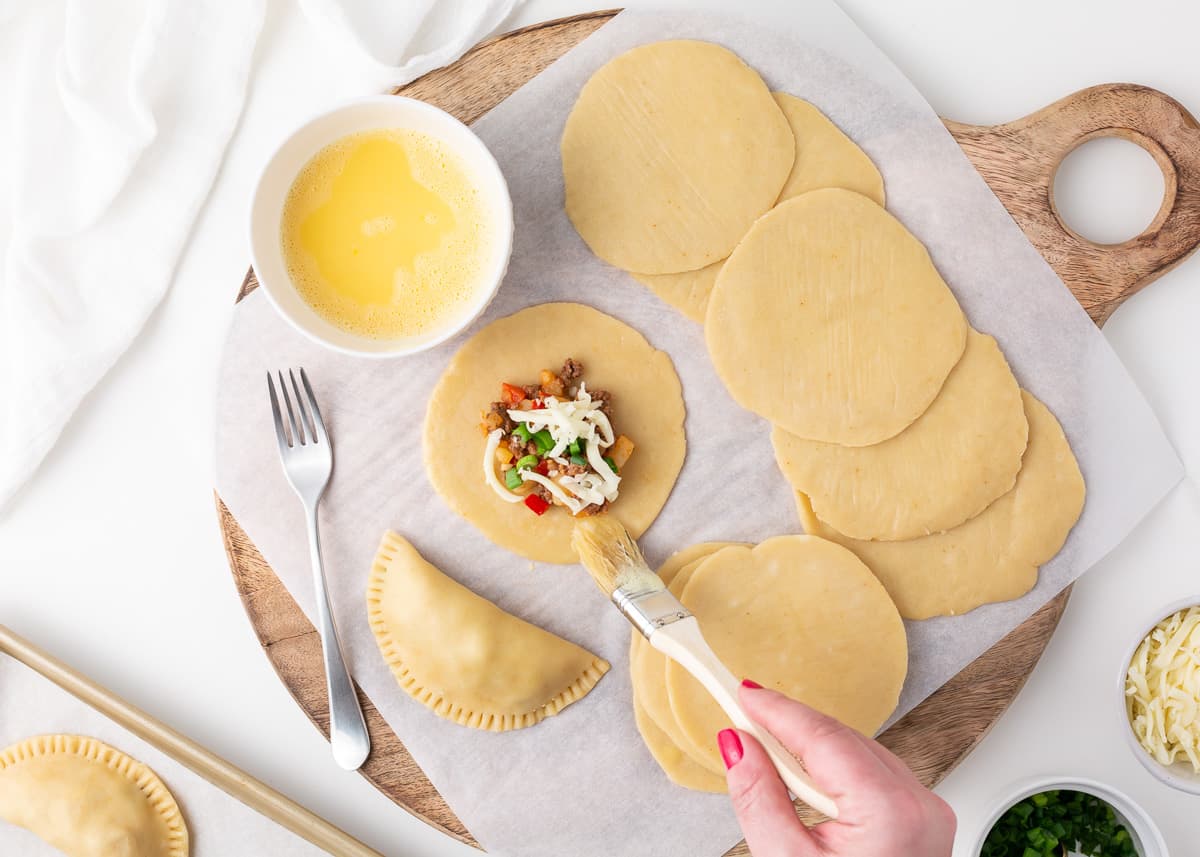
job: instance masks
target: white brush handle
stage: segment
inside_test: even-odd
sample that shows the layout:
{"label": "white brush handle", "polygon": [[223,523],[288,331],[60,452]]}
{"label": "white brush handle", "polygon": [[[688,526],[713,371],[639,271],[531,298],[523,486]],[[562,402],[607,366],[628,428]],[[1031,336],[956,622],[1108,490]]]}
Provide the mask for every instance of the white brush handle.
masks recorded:
{"label": "white brush handle", "polygon": [[799,761],[768,732],[745,713],[738,702],[738,681],[717,657],[703,637],[694,616],[658,628],[649,638],[650,645],[675,661],[700,682],[721,707],[737,728],[753,736],[761,745],[773,763],[781,779],[792,794],[832,819],[838,818],[838,809],[833,800],[816,787]]}

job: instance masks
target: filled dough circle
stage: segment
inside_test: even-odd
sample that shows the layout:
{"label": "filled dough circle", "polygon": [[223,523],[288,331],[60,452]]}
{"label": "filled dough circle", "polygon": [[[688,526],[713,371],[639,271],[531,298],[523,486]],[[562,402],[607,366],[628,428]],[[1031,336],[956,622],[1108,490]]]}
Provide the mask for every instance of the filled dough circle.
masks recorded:
{"label": "filled dough circle", "polygon": [[772,207],[792,167],[795,145],[787,122],[759,75],[728,49],[702,41],[674,40],[636,47],[605,64],[586,82],[566,122],[561,143],[566,213],[583,239],[599,258],[626,270],[652,275],[699,269],[726,257],[757,217]]}
{"label": "filled dough circle", "polygon": [[[731,672],[798,699],[867,735],[873,735],[895,708],[907,669],[907,643],[903,622],[887,593],[867,567],[849,551],[832,542],[806,535],[774,537],[752,548],[730,547],[712,555],[692,574],[680,600],[696,616],[707,642]],[[671,708],[689,742],[713,764],[721,764],[714,736],[730,723],[722,710],[699,683],[674,662],[668,662],[666,676]]]}
{"label": "filled dough circle", "polygon": [[967,324],[957,301],[936,270],[924,246],[880,206],[858,193],[839,189],[821,189],[796,197],[776,207],[756,223],[721,269],[709,301],[705,323],[706,340],[713,364],[735,401],[792,434],[809,439],[855,446],[874,444],[900,433],[927,409],[965,348]]}
{"label": "filled dough circle", "polygon": [[137,855],[141,857],[188,857],[190,836],[175,798],[151,768],[97,739],[75,735],[58,734],[33,737],[0,750],[0,819],[25,828],[67,855]]}
{"label": "filled dough circle", "polygon": [[791,485],[808,496],[817,517],[840,533],[858,539],[888,541],[910,539],[950,529],[975,516],[1014,486],[1029,432],[1020,390],[994,338],[971,330],[963,357],[951,372],[937,398],[919,418],[898,435],[872,446],[850,447],[798,438],[776,427],[771,435],[778,463]]}
{"label": "filled dough circle", "polygon": [[487,441],[480,428],[480,415],[497,396],[501,382],[526,383],[545,368],[555,369],[569,356],[581,361],[590,387],[609,391],[613,397],[613,426],[636,443],[636,451],[622,470],[619,493],[610,510],[637,539],[657,517],[673,487],[685,457],[684,407],[680,382],[668,355],[654,349],[640,333],[617,319],[578,303],[548,303],[528,308],[490,323],[465,343],[450,362],[430,397],[424,428],[424,457],[429,480],[448,505],[495,543],[531,560],[564,564],[578,562],[570,543],[574,519],[566,509],[554,506],[539,517],[521,503],[506,503],[486,484],[481,466]]}
{"label": "filled dough circle", "polygon": [[1011,600],[1025,594],[1036,584],[1039,566],[1057,554],[1081,513],[1085,496],[1084,479],[1060,425],[1051,412],[1028,392],[1021,391],[1029,431],[1028,442],[1014,487],[975,517],[946,532],[905,541],[875,542],[850,539],[818,520],[806,496],[798,494],[800,517],[807,532],[839,542],[865,562],[882,582],[906,619],[923,619],[938,615],[959,615],[986,603]]}
{"label": "filled dough circle", "polygon": [[[796,155],[792,169],[778,198],[777,203],[817,188],[838,187],[859,192],[883,206],[884,202],[883,181],[879,171],[863,151],[812,104],[788,94],[777,92],[772,95],[787,119],[795,141]],[[703,323],[710,294],[723,264],[723,260],[697,270],[668,274],[634,274],[634,278],[690,319]]]}

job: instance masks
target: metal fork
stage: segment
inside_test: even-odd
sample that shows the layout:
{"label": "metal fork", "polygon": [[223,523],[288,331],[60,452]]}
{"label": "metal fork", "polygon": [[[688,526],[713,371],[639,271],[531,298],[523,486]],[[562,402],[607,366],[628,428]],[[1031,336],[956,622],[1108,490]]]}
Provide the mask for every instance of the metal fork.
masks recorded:
{"label": "metal fork", "polygon": [[285,419],[271,374],[267,373],[270,400],[283,470],[305,509],[318,618],[330,712],[330,739],[335,760],[345,770],[357,770],[363,763],[370,752],[370,740],[354,687],[346,666],[330,605],[321,554],[317,509],[329,481],[333,465],[332,447],[307,375],[301,367],[300,372],[303,394],[292,370],[288,373],[296,401],[295,409],[282,372],[277,373],[286,413]]}

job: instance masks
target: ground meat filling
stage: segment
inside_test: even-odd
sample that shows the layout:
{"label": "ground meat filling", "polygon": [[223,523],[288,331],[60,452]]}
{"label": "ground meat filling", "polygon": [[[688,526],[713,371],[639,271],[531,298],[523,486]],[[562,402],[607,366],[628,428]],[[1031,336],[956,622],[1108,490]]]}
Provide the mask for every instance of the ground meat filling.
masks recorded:
{"label": "ground meat filling", "polygon": [[[536,384],[501,383],[501,400],[490,403],[481,416],[481,428],[495,446],[494,461],[484,461],[494,472],[485,475],[499,495],[517,503],[514,496],[523,498],[525,505],[539,516],[552,506],[558,506],[580,517],[606,511],[617,495],[620,474],[635,446],[629,438],[617,434],[613,422],[613,395],[604,389],[590,390],[584,378],[585,367],[580,361],[567,357],[558,373],[543,368]],[[554,490],[525,474],[527,470],[554,483]],[[544,419],[521,413],[548,409]],[[593,463],[597,450],[605,466]],[[557,495],[560,490],[569,498],[565,501]]]}

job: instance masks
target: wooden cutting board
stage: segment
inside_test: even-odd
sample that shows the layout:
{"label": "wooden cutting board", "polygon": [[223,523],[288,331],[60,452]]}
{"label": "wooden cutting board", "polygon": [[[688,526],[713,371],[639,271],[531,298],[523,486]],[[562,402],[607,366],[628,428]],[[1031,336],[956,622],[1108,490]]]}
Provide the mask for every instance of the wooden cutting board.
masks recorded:
{"label": "wooden cutting board", "polygon": [[[944,123],[1007,209],[1099,326],[1121,302],[1183,260],[1200,242],[1200,132],[1195,121],[1179,103],[1155,90],[1131,84],[1108,84],[1083,90],[1022,119],[992,127]],[[937,784],[978,743],[1017,695],[1055,630],[1068,600],[1069,590],[1058,596],[882,735],[881,740],[909,764],[925,784]],[[1166,191],[1160,211],[1144,233],[1120,245],[1096,245],[1071,232],[1057,217],[1052,190],[1054,173],[1064,156],[1081,143],[1099,136],[1120,136],[1144,146],[1162,167]],[[605,11],[552,21],[509,33],[482,43],[453,65],[432,72],[397,92],[437,105],[470,124],[617,13]],[[260,642],[280,677],[302,709],[323,733],[328,733],[328,712],[318,634],[218,496],[218,517],[235,582]],[[411,813],[463,842],[476,844],[365,695],[361,694],[374,748],[361,772],[379,789]],[[252,270],[241,285],[238,300],[258,286]],[[729,854],[748,854],[743,843]]]}

